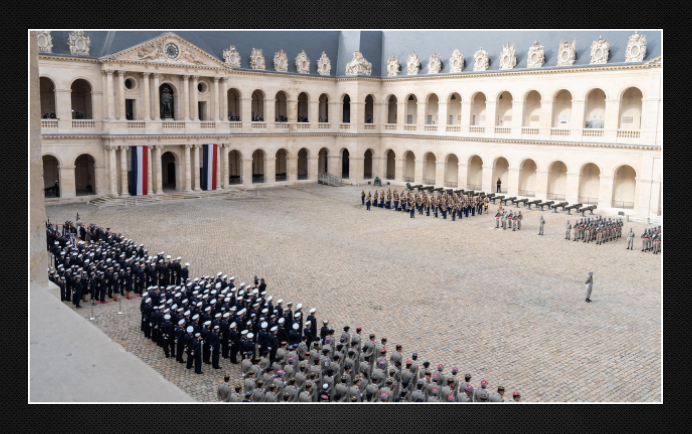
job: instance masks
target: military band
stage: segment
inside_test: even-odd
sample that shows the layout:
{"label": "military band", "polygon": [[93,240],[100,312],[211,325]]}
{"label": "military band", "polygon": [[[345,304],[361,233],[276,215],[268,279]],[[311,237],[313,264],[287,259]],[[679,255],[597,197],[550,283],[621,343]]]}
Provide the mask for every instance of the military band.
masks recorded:
{"label": "military band", "polygon": [[575,221],[573,226],[568,220],[566,227],[566,234],[565,239],[575,241],[575,242],[580,240],[585,243],[589,243],[593,242],[598,245],[614,241],[621,238],[623,223],[621,219],[604,218],[600,216],[593,218],[586,218]]}
{"label": "military band", "polygon": [[[387,193],[382,189],[374,191],[374,196],[369,190],[366,196],[364,189],[361,193],[361,204],[366,205],[366,209],[370,212],[370,198],[373,198],[371,204],[375,207],[408,213],[410,218],[415,218],[416,211],[419,215],[433,216],[437,218],[441,215],[446,220],[448,216],[454,221],[488,212],[489,199],[485,197],[459,194],[450,194],[445,192],[428,195],[426,191],[421,194],[404,191],[400,193],[396,190],[387,189]],[[514,228],[520,228],[521,217]]]}

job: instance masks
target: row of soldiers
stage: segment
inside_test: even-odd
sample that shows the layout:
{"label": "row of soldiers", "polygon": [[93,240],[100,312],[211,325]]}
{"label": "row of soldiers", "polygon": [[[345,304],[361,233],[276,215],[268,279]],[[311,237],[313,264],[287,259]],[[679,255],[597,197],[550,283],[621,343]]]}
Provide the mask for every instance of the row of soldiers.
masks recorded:
{"label": "row of soldiers", "polygon": [[[662,233],[661,226],[654,228],[646,228],[641,237],[642,241],[642,252],[652,252],[653,254],[657,254],[661,252],[661,243]],[[630,232],[632,237],[632,241],[630,241],[630,237],[628,235],[628,249],[633,249],[633,242],[634,234],[630,228]]]}
{"label": "row of soldiers", "polygon": [[576,220],[573,226],[568,219],[566,227],[565,239],[570,240],[573,232],[573,241],[581,240],[586,243],[594,242],[600,244],[619,239],[622,235],[622,228],[624,225],[621,219],[616,219],[599,217]]}
{"label": "row of soldiers", "polygon": [[495,216],[496,222],[496,229],[499,229],[501,224],[502,229],[505,230],[507,229],[508,225],[512,228],[512,231],[521,230],[521,224],[523,217],[520,210],[515,213],[511,210],[509,211],[505,210],[500,207],[497,211]]}
{"label": "row of soldiers", "polygon": [[385,199],[384,189],[379,191],[375,190],[374,197],[369,190],[367,196],[362,189],[361,196],[361,202],[369,211],[372,206],[398,211],[409,212],[411,218],[415,218],[415,212],[422,216],[424,211],[428,217],[432,214],[437,218],[441,213],[444,220],[449,213],[453,221],[458,217],[460,219],[482,213],[487,211],[489,199],[478,196],[448,194],[446,191],[428,196],[427,192],[413,194],[411,191],[402,191],[401,197],[395,188],[393,193],[389,188]]}

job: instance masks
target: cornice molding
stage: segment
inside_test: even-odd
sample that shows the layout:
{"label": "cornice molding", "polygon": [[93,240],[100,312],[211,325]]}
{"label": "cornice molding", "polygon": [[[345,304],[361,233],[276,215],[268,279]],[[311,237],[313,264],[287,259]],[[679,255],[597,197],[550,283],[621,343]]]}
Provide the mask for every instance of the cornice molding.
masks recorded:
{"label": "cornice molding", "polygon": [[322,132],[296,133],[235,133],[213,134],[158,134],[148,135],[144,134],[122,135],[105,134],[101,135],[95,134],[42,134],[42,138],[47,140],[78,139],[100,139],[108,141],[121,140],[155,140],[159,141],[163,139],[208,139],[229,140],[235,138],[265,138],[296,137],[323,137],[364,138],[392,138],[412,140],[429,140],[486,143],[530,145],[580,147],[619,149],[632,149],[661,151],[663,146],[646,144],[608,143],[580,142],[515,139],[506,139],[475,137],[466,137],[422,135],[387,133],[358,133]]}

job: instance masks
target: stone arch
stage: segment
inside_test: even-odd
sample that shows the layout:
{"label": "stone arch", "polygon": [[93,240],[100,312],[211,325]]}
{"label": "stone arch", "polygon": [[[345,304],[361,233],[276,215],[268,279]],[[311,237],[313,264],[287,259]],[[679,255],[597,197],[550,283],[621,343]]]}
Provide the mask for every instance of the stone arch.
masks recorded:
{"label": "stone arch", "polygon": [[94,157],[87,153],[85,153],[78,156],[75,160],[74,166],[75,174],[75,190],[77,196],[94,195],[96,191],[96,184],[95,169],[96,161]]}
{"label": "stone arch", "polygon": [[567,178],[568,168],[564,162],[559,160],[555,160],[548,165],[548,175],[547,198],[549,200],[555,200],[564,201],[566,197]]}
{"label": "stone arch", "polygon": [[288,176],[288,170],[289,152],[285,148],[281,148],[276,152],[275,161],[275,181],[278,182],[282,181],[286,181]]}
{"label": "stone arch", "polygon": [[637,172],[631,165],[620,165],[614,172],[612,201],[612,206],[615,208],[632,209],[635,207],[637,200],[636,188]]}
{"label": "stone arch", "polygon": [[578,202],[585,204],[598,204],[598,200],[600,191],[600,177],[601,171],[599,166],[594,163],[585,163],[580,170],[580,178],[578,196]]}
{"label": "stone arch", "polygon": [[[161,184],[164,191],[169,190],[181,190],[182,188],[183,180],[180,172],[181,164],[181,157],[175,150],[164,147],[162,151],[161,160]],[[197,150],[192,150],[202,153],[202,146]],[[194,183],[195,178],[193,175],[192,179],[192,183]],[[196,188],[201,188],[201,184],[200,186],[192,186]],[[199,179],[201,180],[201,166]],[[200,155],[200,161],[202,159]]]}
{"label": "stone arch", "polygon": [[328,173],[329,171],[329,166],[328,161],[329,155],[329,151],[326,147],[322,147],[318,153],[318,173]]}
{"label": "stone arch", "polygon": [[309,122],[309,106],[310,96],[308,92],[303,91],[299,93],[296,103],[297,105],[297,122]]}
{"label": "stone arch", "polygon": [[537,188],[536,189],[537,167],[536,162],[532,159],[528,158],[521,162],[520,166],[519,187],[519,196],[535,197]]}
{"label": "stone arch", "polygon": [[522,124],[523,127],[539,128],[540,123],[541,105],[542,95],[536,90],[529,90],[524,96],[523,102],[524,106]]}
{"label": "stone arch", "polygon": [[319,97],[319,122],[329,122],[329,104],[330,98],[329,94],[325,93],[321,93]]}
{"label": "stone arch", "polygon": [[444,122],[448,125],[461,125],[461,110],[462,98],[460,93],[456,92],[452,92],[447,99],[447,107],[448,111],[447,114],[448,119],[444,120],[440,122]]}
{"label": "stone arch", "polygon": [[79,78],[72,82],[70,89],[71,89],[71,119],[93,119],[92,98],[92,90],[93,88],[91,84],[87,79]]}
{"label": "stone arch", "polygon": [[341,166],[341,177],[344,179],[349,179],[350,175],[350,153],[347,148],[343,148],[340,152]]}
{"label": "stone arch", "polygon": [[468,160],[467,183],[467,190],[482,190],[483,166],[483,161],[481,157],[477,155],[472,155]]}
{"label": "stone arch", "polygon": [[396,159],[395,161],[396,156],[395,152],[391,149],[390,149],[385,152],[386,158],[386,179],[391,180],[395,180],[396,170]]}
{"label": "stone arch", "polygon": [[431,185],[435,185],[436,179],[436,165],[437,159],[436,155],[432,152],[427,152],[424,156],[423,184]]}
{"label": "stone arch", "polygon": [[341,98],[342,106],[342,117],[341,122],[344,123],[350,123],[350,107],[351,99],[349,95],[347,94],[343,94]]}
{"label": "stone arch", "polygon": [[512,113],[513,109],[513,95],[508,91],[501,91],[496,97],[496,109],[495,126],[502,127],[511,127],[513,119]]}
{"label": "stone arch", "polygon": [[474,94],[471,99],[470,126],[485,126],[486,122],[486,106],[487,98],[484,93],[479,91]]}
{"label": "stone arch", "polygon": [[41,76],[39,81],[40,87],[41,114],[42,118],[46,116],[50,119],[52,113],[57,119],[56,108],[56,94],[55,90],[56,88],[54,80],[45,76]]}
{"label": "stone arch", "polygon": [[263,149],[259,148],[253,152],[252,157],[252,183],[262,183],[266,182],[265,175],[266,177],[266,153]]}
{"label": "stone arch", "polygon": [[235,88],[229,88],[227,92],[227,111],[226,115],[229,121],[241,121],[240,117],[242,113],[242,94],[239,89],[234,87]]}
{"label": "stone arch", "polygon": [[621,94],[619,107],[618,128],[620,129],[641,130],[642,116],[643,92],[637,87],[631,86],[624,90]]}
{"label": "stone arch", "polygon": [[508,189],[509,181],[509,164],[508,160],[504,157],[497,157],[493,163],[493,173],[492,178],[493,192],[497,192],[497,183],[498,177],[501,181],[501,188],[500,193],[507,193]]}
{"label": "stone arch", "polygon": [[[160,83],[158,91],[159,95],[160,107],[156,109],[159,110],[159,117],[163,120],[170,119],[181,119],[183,115],[179,111],[179,107],[182,107],[179,103],[179,92],[176,85],[169,81],[165,81]],[[168,90],[172,95],[172,105],[170,113],[170,116],[166,116],[166,113],[164,109],[164,100],[161,96],[165,93],[164,89],[168,89]]]}
{"label": "stone arch", "polygon": [[285,90],[281,90],[276,93],[274,100],[275,106],[275,122],[288,122],[288,94]]}
{"label": "stone arch", "polygon": [[[60,189],[62,188],[61,171],[61,163],[59,158],[50,154],[42,155],[44,187],[44,197],[60,197],[59,194],[61,193]],[[58,189],[55,188],[56,180],[58,183]]]}
{"label": "stone arch", "polygon": [[571,92],[565,89],[559,89],[553,96],[552,128],[560,128],[567,129],[571,127],[572,103],[573,98]]}
{"label": "stone arch", "polygon": [[445,164],[444,185],[445,187],[458,188],[458,181],[459,159],[456,154],[450,152],[445,158]]}
{"label": "stone arch", "polygon": [[238,149],[232,149],[228,154],[227,161],[228,167],[229,185],[239,184],[243,184],[243,163],[242,152]]}
{"label": "stone arch", "polygon": [[439,108],[439,98],[436,93],[430,93],[426,98],[426,103],[425,114],[426,112],[425,124],[438,124],[439,122],[438,116]]}
{"label": "stone arch", "polygon": [[585,122],[584,127],[588,129],[595,128],[600,129],[604,128],[606,103],[607,95],[603,89],[594,87],[590,89],[585,95],[585,109],[584,118]]}
{"label": "stone arch", "polygon": [[374,109],[375,99],[373,94],[369,94],[365,97],[364,112],[364,123],[374,123]]}
{"label": "stone arch", "polygon": [[310,152],[308,148],[301,148],[298,153],[298,157],[297,168],[298,172],[297,174],[298,180],[305,180],[309,179],[309,164]]}
{"label": "stone arch", "polygon": [[251,121],[255,122],[260,121],[262,122],[266,120],[264,117],[265,115],[265,92],[261,89],[255,89],[251,95]]}
{"label": "stone arch", "polygon": [[404,181],[409,182],[415,182],[415,154],[411,151],[406,151],[404,155]]}
{"label": "stone arch", "polygon": [[406,95],[405,104],[405,108],[406,124],[410,124],[414,125],[417,124],[417,111],[418,99],[415,94],[410,94]]}
{"label": "stone arch", "polygon": [[386,123],[393,124],[397,124],[397,101],[398,101],[396,96],[392,94],[388,95],[386,100],[387,102],[387,119]]}

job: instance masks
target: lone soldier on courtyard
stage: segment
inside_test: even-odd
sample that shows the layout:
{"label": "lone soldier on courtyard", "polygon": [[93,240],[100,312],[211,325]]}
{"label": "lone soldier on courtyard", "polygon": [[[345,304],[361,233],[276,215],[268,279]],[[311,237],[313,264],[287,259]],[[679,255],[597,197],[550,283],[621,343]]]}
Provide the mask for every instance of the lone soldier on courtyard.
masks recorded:
{"label": "lone soldier on courtyard", "polygon": [[593,272],[589,271],[591,272],[588,273],[589,275],[585,283],[586,285],[586,290],[587,292],[585,301],[590,303],[591,302],[590,297],[592,291],[593,285]]}
{"label": "lone soldier on courtyard", "polygon": [[539,235],[544,235],[544,229],[545,221],[543,217],[544,216],[541,216],[539,222]]}
{"label": "lone soldier on courtyard", "polygon": [[633,242],[635,235],[634,231],[630,228],[628,233],[627,240],[627,249],[629,249],[633,250]]}
{"label": "lone soldier on courtyard", "polygon": [[565,239],[570,240],[571,231],[572,227],[569,221],[570,220],[567,220],[566,227]]}

